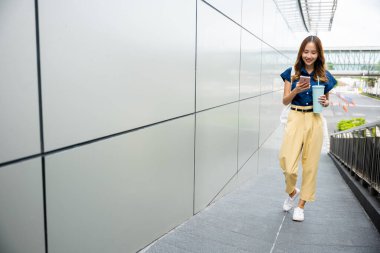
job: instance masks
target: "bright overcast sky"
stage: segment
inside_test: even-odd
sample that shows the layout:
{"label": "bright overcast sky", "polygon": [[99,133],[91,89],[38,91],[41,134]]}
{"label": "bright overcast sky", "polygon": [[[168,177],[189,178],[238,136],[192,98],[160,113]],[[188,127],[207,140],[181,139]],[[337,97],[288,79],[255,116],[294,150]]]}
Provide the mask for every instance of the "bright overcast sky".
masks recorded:
{"label": "bright overcast sky", "polygon": [[365,46],[376,46],[380,47],[380,0],[338,0],[338,3],[333,22],[331,32],[319,32],[318,35],[321,39],[324,47],[332,47]]}

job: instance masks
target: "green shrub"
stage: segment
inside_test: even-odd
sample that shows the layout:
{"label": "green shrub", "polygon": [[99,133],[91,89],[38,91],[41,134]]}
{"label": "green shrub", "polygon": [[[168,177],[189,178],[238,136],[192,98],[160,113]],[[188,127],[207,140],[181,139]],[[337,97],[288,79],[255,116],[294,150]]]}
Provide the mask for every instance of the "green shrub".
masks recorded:
{"label": "green shrub", "polygon": [[362,125],[366,123],[364,118],[353,118],[349,120],[342,120],[337,123],[337,127],[338,131],[342,131],[346,130]]}

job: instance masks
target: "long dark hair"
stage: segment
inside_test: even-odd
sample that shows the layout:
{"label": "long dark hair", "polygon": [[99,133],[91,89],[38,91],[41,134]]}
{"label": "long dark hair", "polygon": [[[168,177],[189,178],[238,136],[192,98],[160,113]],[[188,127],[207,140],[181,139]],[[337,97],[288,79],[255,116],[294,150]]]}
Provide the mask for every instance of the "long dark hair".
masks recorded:
{"label": "long dark hair", "polygon": [[302,42],[298,52],[297,59],[294,66],[295,71],[295,75],[293,76],[293,80],[297,80],[299,79],[301,74],[301,70],[305,65],[305,64],[302,58],[302,54],[306,46],[309,42],[313,42],[315,45],[317,50],[318,56],[315,62],[314,63],[314,72],[313,79],[317,81],[317,76],[318,76],[321,82],[327,82],[328,80],[326,75],[325,66],[325,62],[324,51],[323,49],[321,40],[316,36],[307,36]]}

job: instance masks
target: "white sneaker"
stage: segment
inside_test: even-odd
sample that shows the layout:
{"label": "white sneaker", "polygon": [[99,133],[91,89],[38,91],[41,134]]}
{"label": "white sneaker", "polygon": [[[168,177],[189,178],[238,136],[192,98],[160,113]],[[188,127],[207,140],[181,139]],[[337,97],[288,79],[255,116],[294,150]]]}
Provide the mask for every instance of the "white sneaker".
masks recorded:
{"label": "white sneaker", "polygon": [[283,210],[286,211],[288,211],[292,209],[293,208],[295,199],[297,198],[300,192],[301,191],[297,188],[295,188],[296,192],[293,197],[288,196],[284,202],[283,206]]}
{"label": "white sneaker", "polygon": [[302,208],[298,207],[297,206],[294,210],[293,215],[293,220],[296,221],[304,221],[304,210]]}

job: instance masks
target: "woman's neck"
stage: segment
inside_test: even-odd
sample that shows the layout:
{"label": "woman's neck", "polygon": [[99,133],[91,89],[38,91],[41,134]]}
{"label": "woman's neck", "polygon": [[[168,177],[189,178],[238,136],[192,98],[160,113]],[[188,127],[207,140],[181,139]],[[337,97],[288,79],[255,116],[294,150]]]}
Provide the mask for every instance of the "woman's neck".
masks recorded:
{"label": "woman's neck", "polygon": [[314,71],[314,66],[305,66],[305,69],[309,74]]}

